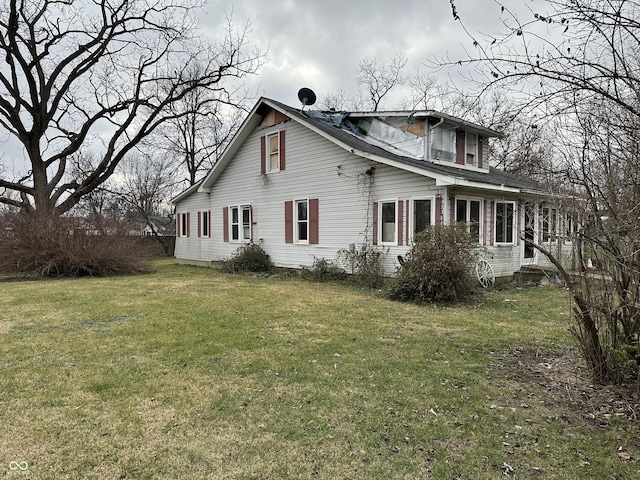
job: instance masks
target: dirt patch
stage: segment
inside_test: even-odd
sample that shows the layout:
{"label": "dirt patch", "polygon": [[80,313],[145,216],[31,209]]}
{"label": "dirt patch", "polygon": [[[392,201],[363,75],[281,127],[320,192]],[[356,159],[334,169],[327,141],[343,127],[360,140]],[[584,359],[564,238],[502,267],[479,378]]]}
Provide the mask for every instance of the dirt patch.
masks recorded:
{"label": "dirt patch", "polygon": [[12,328],[14,324],[14,322],[6,322],[4,323],[0,323],[0,335],[8,334]]}
{"label": "dirt patch", "polygon": [[576,352],[515,349],[511,349],[507,353],[493,353],[493,367],[504,371],[508,379],[525,385],[534,384],[547,393],[544,400],[547,405],[561,411],[568,417],[578,415],[601,427],[605,427],[618,420],[624,419],[640,424],[640,401],[638,397],[635,384],[609,385],[595,385],[583,361]]}

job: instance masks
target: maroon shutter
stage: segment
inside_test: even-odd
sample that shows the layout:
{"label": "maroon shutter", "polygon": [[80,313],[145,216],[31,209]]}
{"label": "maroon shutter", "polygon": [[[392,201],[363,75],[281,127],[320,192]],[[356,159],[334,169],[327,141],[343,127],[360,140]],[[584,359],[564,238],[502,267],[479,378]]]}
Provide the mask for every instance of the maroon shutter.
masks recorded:
{"label": "maroon shutter", "polygon": [[479,136],[478,139],[478,144],[477,151],[478,157],[477,164],[478,168],[483,168],[483,142],[484,138]]}
{"label": "maroon shutter", "polygon": [[260,150],[261,174],[265,174],[266,172],[266,137],[261,135],[260,140]]}
{"label": "maroon shutter", "polygon": [[227,207],[223,207],[223,241],[225,242],[229,242],[229,212]]}
{"label": "maroon shutter", "polygon": [[208,223],[207,221],[208,227],[207,237],[211,237],[212,224],[211,223],[211,212],[210,209],[207,213],[208,219]]}
{"label": "maroon shutter", "polygon": [[181,216],[181,213],[177,213],[176,216],[176,229],[177,237],[181,237],[181,224],[180,220]]}
{"label": "maroon shutter", "polygon": [[186,217],[186,236],[189,237],[190,235],[190,212],[187,212]]}
{"label": "maroon shutter", "polygon": [[284,207],[285,211],[285,243],[293,243],[293,201],[285,201]]}
{"label": "maroon shutter", "polygon": [[465,130],[456,130],[456,163],[464,165],[466,161],[465,156]]}
{"label": "maroon shutter", "polygon": [[437,197],[436,195],[435,206],[435,215],[434,224],[437,225],[441,225],[442,223],[442,198],[439,194]]}
{"label": "maroon shutter", "polygon": [[378,202],[374,202],[373,205],[373,232],[372,239],[373,245],[377,245],[378,243]]}
{"label": "maroon shutter", "polygon": [[285,170],[285,162],[286,164],[285,157],[285,130],[281,130],[279,133],[279,147],[280,163],[279,168],[281,171]]}
{"label": "maroon shutter", "polygon": [[319,203],[318,199],[309,199],[309,244],[319,244]]}
{"label": "maroon shutter", "polygon": [[398,245],[401,246],[403,245],[403,239],[404,211],[403,209],[404,205],[402,200],[398,201],[398,223],[397,228],[398,230],[397,235]]}
{"label": "maroon shutter", "polygon": [[409,214],[410,216],[409,205],[409,200],[406,200],[405,203],[406,223],[405,222],[406,228],[406,240],[405,244],[408,245],[410,244],[410,223],[411,225]]}
{"label": "maroon shutter", "polygon": [[250,240],[252,243],[253,239],[253,218],[252,207],[253,206],[249,205],[249,213],[250,219],[249,217],[250,235]]}
{"label": "maroon shutter", "polygon": [[495,221],[495,212],[496,210],[495,205],[495,201],[492,200],[490,203],[490,211],[491,209],[490,215],[491,221],[489,226],[490,244],[492,247],[494,244],[494,235],[495,227],[494,229]]}
{"label": "maroon shutter", "polygon": [[198,237],[201,237],[202,219],[202,212],[198,211],[197,214],[197,233]]}

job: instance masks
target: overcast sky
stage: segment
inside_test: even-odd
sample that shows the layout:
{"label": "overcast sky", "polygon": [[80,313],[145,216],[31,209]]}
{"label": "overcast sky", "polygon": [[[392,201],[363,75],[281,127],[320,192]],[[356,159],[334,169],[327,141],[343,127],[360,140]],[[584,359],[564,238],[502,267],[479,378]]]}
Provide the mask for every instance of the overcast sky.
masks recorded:
{"label": "overcast sky", "polygon": [[[222,0],[210,0],[201,21],[204,30],[214,35],[221,27],[225,12],[232,14],[234,24],[240,25],[249,20],[252,27],[250,41],[268,54],[266,62],[257,78],[253,78],[250,83],[260,95],[276,99],[293,106],[298,106],[297,92],[302,87],[308,87],[315,91],[319,99],[331,92],[341,89],[348,93],[356,92],[356,70],[361,60],[374,57],[387,62],[400,52],[409,60],[404,74],[412,76],[418,69],[429,74],[435,74],[424,66],[428,60],[449,55],[456,58],[464,57],[463,45],[472,50],[472,41],[465,35],[460,23],[454,20],[449,0],[270,0],[240,0],[233,2]],[[501,6],[496,0],[456,0],[457,12],[469,28],[486,33],[493,33],[501,27]],[[532,0],[503,0],[503,4],[514,11],[525,11],[532,4]],[[439,80],[445,82],[457,72],[448,71],[436,73]],[[403,93],[399,92],[388,103],[398,102]],[[398,107],[389,103],[388,108]]]}

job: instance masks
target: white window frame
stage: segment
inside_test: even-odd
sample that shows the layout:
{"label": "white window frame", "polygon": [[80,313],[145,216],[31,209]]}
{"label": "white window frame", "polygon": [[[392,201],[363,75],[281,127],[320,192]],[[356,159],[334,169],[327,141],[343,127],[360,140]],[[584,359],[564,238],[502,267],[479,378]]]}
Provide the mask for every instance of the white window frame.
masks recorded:
{"label": "white window frame", "polygon": [[201,237],[208,237],[210,236],[209,213],[208,211],[201,211],[200,214],[201,219],[200,222],[200,231],[199,233]]}
{"label": "white window frame", "polygon": [[[436,160],[447,162],[456,162],[456,130],[450,126],[445,126],[444,124],[431,128],[430,133],[429,158]],[[443,158],[443,156],[434,155],[434,151],[436,147],[437,142],[439,147],[437,150],[446,154],[446,156],[451,158]]]}
{"label": "white window frame", "polygon": [[[378,244],[382,245],[397,246],[398,244],[398,199],[390,199],[386,200],[382,200],[378,201]],[[394,216],[393,241],[384,241],[383,230],[384,232],[383,213],[383,204],[394,204]]]}
{"label": "white window frame", "polygon": [[[308,245],[310,232],[309,227],[310,222],[309,219],[309,200],[308,198],[293,200],[293,215],[294,243]],[[303,203],[306,204],[306,219],[300,219],[299,216],[298,206]],[[306,222],[306,239],[300,239],[300,226],[301,222]]]}
{"label": "white window frame", "polygon": [[415,231],[416,226],[415,217],[416,210],[415,205],[416,202],[425,201],[429,201],[430,203],[429,207],[430,213],[429,226],[434,225],[435,205],[435,197],[423,197],[419,198],[412,198],[410,205],[410,239],[412,243],[416,234],[420,232]]}
{"label": "white window frame", "polygon": [[[464,161],[465,165],[469,165],[476,166],[478,165],[478,143],[480,140],[478,135],[474,133],[470,133],[465,131],[465,157]],[[472,149],[469,148],[469,138],[476,138]],[[472,155],[472,162],[469,161],[469,155]]]}
{"label": "white window frame", "polygon": [[575,221],[573,216],[571,213],[567,213],[563,216],[564,220],[564,244],[572,244],[573,236],[575,232]]}
{"label": "white window frame", "polygon": [[[252,215],[251,206],[247,204],[237,205],[229,206],[229,241],[232,243],[250,243],[252,236]],[[245,224],[244,219],[244,211],[248,212],[248,218],[249,216],[248,224]],[[237,221],[234,223],[233,213],[236,209],[238,213]],[[238,234],[236,239],[234,235],[234,226],[237,226]],[[248,230],[248,236],[247,233],[247,228]]]}
{"label": "white window frame", "polygon": [[[280,138],[280,130],[266,135],[266,172],[280,172],[280,155],[281,151]],[[277,149],[276,151],[272,152],[271,147],[271,141],[272,137],[276,139]],[[275,166],[272,165],[272,157],[275,158]]]}
{"label": "white window frame", "polygon": [[466,197],[454,197],[454,218],[452,219],[454,222],[463,221],[457,219],[457,201],[466,201],[466,218],[464,221],[467,225],[467,231],[471,232],[470,231],[471,225],[471,202],[478,202],[479,204],[478,236],[478,243],[482,244],[484,236],[484,212],[483,206],[484,206],[482,198]]}
{"label": "white window frame", "polygon": [[557,208],[549,206],[542,206],[542,216],[541,220],[542,224],[541,235],[542,244],[551,244],[549,245],[557,244],[558,238],[558,223],[559,217]]}
{"label": "white window frame", "polygon": [[183,237],[188,237],[189,233],[188,229],[189,227],[187,219],[188,217],[188,213],[186,212],[181,212],[180,214],[179,212],[180,218],[180,236]]}
{"label": "white window frame", "polygon": [[[515,201],[503,200],[496,200],[494,205],[495,209],[494,222],[493,228],[494,232],[494,241],[496,245],[515,245],[517,232],[516,230],[517,224],[517,204]],[[505,205],[510,204],[512,207],[512,214],[511,237],[511,241],[498,241],[498,205],[503,204]],[[507,230],[505,228],[504,233],[507,234]]]}

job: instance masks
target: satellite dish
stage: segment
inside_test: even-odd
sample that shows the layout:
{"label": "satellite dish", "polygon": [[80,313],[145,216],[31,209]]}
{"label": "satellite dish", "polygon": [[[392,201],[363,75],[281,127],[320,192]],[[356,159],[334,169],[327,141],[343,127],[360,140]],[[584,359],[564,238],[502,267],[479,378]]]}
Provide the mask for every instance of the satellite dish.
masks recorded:
{"label": "satellite dish", "polygon": [[299,100],[302,104],[303,108],[307,105],[313,105],[316,101],[316,96],[314,92],[309,88],[304,87],[299,90],[298,95]]}

